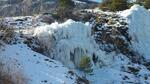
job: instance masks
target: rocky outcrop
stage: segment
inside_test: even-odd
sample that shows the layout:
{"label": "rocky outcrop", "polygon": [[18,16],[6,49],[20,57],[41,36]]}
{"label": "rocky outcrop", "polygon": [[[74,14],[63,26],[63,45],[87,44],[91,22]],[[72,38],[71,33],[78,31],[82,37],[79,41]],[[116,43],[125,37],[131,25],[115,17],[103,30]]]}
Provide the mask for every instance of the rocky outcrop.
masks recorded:
{"label": "rocky outcrop", "polygon": [[[134,50],[131,46],[132,46],[131,43],[132,37],[129,33],[128,22],[127,24],[126,19],[123,18],[114,13],[108,13],[102,12],[98,14],[99,13],[87,13],[89,12],[85,13],[90,15],[88,16],[89,15],[85,15],[89,17],[87,20],[91,22],[92,25],[93,23],[92,31],[92,35],[94,35],[95,40],[97,44],[98,44],[100,49],[109,53],[114,51],[119,54],[120,53],[124,54],[126,56],[132,60],[132,61],[136,63],[140,63],[144,61],[144,59],[142,55]],[[83,16],[82,18],[84,18]]]}

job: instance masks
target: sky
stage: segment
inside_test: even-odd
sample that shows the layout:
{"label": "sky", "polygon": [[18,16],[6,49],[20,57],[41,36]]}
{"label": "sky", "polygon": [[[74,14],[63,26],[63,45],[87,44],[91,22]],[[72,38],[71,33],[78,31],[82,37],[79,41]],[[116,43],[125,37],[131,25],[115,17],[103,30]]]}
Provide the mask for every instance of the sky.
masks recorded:
{"label": "sky", "polygon": [[100,2],[102,0],[96,0],[94,1]]}
{"label": "sky", "polygon": [[93,1],[100,2],[102,0],[90,0]]}

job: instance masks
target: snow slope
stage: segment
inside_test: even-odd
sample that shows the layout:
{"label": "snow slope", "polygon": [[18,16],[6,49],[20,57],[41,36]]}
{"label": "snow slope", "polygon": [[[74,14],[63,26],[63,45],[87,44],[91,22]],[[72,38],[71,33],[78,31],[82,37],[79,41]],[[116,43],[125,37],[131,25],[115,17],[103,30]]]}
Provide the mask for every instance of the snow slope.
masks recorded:
{"label": "snow slope", "polygon": [[126,18],[127,18],[127,20],[129,24],[129,32],[133,39],[132,40],[132,44],[133,48],[142,54],[146,59],[150,59],[150,51],[149,53],[150,49],[150,32],[149,34],[150,30],[150,12],[143,7],[138,5],[135,5],[131,7],[131,8],[120,13],[120,15]]}
{"label": "snow slope", "polygon": [[[15,62],[15,64],[14,66],[18,67],[18,70],[22,70],[23,74],[27,77],[29,84],[71,84],[75,83],[76,76],[75,75],[71,75],[67,72],[70,71],[66,68],[60,63],[56,61],[50,59],[40,54],[33,51],[28,47],[24,44],[19,44],[15,45],[7,45],[2,49],[0,51],[1,51],[1,55],[3,58],[3,62],[9,65],[14,63],[11,62]],[[13,70],[12,72],[14,72]]]}

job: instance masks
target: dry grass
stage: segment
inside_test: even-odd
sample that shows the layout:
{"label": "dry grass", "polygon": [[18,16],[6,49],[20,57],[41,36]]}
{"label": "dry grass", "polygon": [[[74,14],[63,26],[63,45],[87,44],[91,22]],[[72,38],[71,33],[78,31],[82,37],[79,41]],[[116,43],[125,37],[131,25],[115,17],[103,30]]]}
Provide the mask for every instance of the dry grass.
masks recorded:
{"label": "dry grass", "polygon": [[[15,62],[10,62],[10,61],[9,59],[9,64],[5,64],[1,62],[3,62],[1,55],[1,52],[0,55],[0,84],[27,84],[28,81],[26,77],[20,69],[18,69]],[[1,21],[0,22],[0,49],[2,48],[2,44],[4,43],[8,44],[11,43],[11,42],[15,35],[14,29],[7,26],[3,25]]]}
{"label": "dry grass", "polygon": [[15,69],[14,66],[11,66],[11,69],[10,67],[6,67],[4,64],[0,63],[0,84],[27,84],[28,81],[24,74],[20,71],[17,70],[15,66]]}
{"label": "dry grass", "polygon": [[10,27],[5,26],[5,28],[0,27],[0,39],[1,37],[0,41],[1,40],[6,43],[8,44],[12,41],[15,36],[15,33],[13,28],[8,28]]}

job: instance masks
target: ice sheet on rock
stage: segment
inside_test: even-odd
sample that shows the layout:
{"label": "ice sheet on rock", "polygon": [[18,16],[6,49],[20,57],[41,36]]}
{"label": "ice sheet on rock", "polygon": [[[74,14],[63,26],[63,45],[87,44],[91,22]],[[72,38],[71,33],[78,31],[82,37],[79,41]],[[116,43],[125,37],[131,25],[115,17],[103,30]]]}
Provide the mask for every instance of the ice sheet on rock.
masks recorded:
{"label": "ice sheet on rock", "polygon": [[150,51],[149,53],[150,49],[150,32],[149,34],[150,30],[150,12],[143,7],[138,5],[135,5],[133,6],[129,9],[121,12],[120,15],[126,18],[127,18],[129,25],[129,32],[132,37],[132,42],[133,48],[143,55],[145,55],[143,56],[147,59],[150,59]]}
{"label": "ice sheet on rock", "polygon": [[[35,30],[35,36],[37,36],[41,42],[42,42],[48,46],[48,49],[52,50],[53,48],[53,55],[54,59],[56,59],[60,61],[65,65],[73,68],[74,66],[73,64],[77,65],[78,67],[81,57],[85,55],[90,56],[93,54],[96,48],[94,40],[92,38],[91,33],[91,29],[90,25],[85,24],[80,22],[76,22],[72,20],[69,20],[64,23],[60,24],[57,23],[57,22],[50,24],[52,25],[42,26],[40,27]],[[50,53],[52,53],[51,51]]]}

